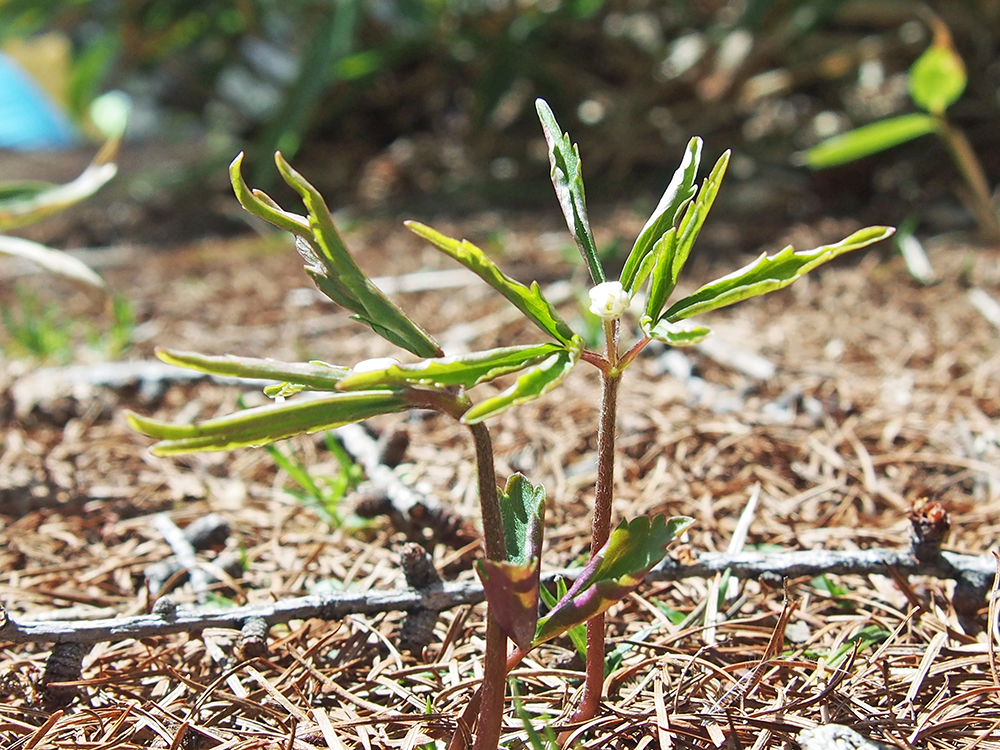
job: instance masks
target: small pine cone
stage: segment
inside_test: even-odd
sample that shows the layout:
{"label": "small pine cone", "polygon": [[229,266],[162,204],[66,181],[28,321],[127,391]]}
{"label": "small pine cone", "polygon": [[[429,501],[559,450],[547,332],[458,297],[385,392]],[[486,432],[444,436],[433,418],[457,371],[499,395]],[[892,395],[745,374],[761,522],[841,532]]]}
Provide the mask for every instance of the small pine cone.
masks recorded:
{"label": "small pine cone", "polygon": [[359,517],[366,518],[374,518],[383,515],[392,515],[394,511],[390,498],[384,493],[368,491],[362,489],[354,493],[354,511]]}
{"label": "small pine cone", "polygon": [[78,693],[77,687],[51,685],[50,683],[73,682],[80,680],[82,673],[82,661],[92,647],[88,644],[62,642],[54,646],[47,661],[42,677],[41,692],[45,706],[50,710],[62,708],[68,705]]}
{"label": "small pine cone", "polygon": [[430,529],[435,539],[453,548],[460,548],[478,540],[480,535],[468,520],[462,516],[442,506],[429,508],[421,504],[416,504],[410,510],[410,517],[415,525]]}
{"label": "small pine cone", "polygon": [[398,428],[383,434],[378,441],[380,462],[390,468],[394,468],[404,461],[405,455],[410,443],[409,433],[404,429]]}
{"label": "small pine cone", "polygon": [[441,581],[440,576],[435,568],[431,557],[422,546],[415,543],[405,543],[401,550],[401,561],[406,581],[410,587],[418,590],[426,588]]}
{"label": "small pine cone", "polygon": [[908,515],[912,526],[911,547],[913,554],[918,560],[929,561],[937,559],[940,555],[940,545],[950,529],[950,519],[946,510],[942,503],[930,500],[926,497],[915,500]]}
{"label": "small pine cone", "polygon": [[237,645],[237,652],[240,658],[244,660],[266,656],[268,654],[267,637],[270,627],[266,620],[260,617],[251,617],[244,622]]}

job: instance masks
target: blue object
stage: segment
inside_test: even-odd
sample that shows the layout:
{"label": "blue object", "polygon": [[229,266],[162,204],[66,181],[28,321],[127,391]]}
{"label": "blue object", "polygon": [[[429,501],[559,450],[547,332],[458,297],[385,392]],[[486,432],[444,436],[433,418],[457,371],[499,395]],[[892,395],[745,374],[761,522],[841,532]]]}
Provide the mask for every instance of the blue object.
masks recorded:
{"label": "blue object", "polygon": [[71,147],[77,143],[77,131],[67,117],[37,84],[9,57],[0,52],[0,149],[23,150],[35,150]]}

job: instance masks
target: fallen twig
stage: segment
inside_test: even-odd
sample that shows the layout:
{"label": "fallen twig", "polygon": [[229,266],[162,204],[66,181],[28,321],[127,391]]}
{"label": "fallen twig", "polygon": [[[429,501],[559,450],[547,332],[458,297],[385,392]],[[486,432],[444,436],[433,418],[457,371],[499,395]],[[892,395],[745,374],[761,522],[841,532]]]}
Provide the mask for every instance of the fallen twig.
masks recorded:
{"label": "fallen twig", "polygon": [[[68,642],[93,643],[197,631],[208,628],[240,629],[249,618],[259,618],[271,625],[297,619],[317,618],[336,621],[350,614],[371,614],[390,611],[442,610],[483,601],[482,587],[478,581],[439,583],[422,590],[405,589],[314,595],[223,610],[192,610],[179,607],[172,613],[87,621],[48,620],[18,621],[0,608],[0,642]],[[906,550],[872,549],[857,551],[812,550],[763,554],[753,553],[730,555],[723,553],[704,553],[693,563],[684,565],[668,559],[648,573],[646,581],[671,581],[689,578],[707,578],[727,569],[737,578],[782,578],[809,577],[821,574],[888,574],[891,569],[902,575],[923,575],[956,580],[967,589],[976,590],[983,599],[995,573],[994,557],[942,552],[938,560],[921,562]],[[579,573],[579,568],[548,572],[542,579],[551,580],[560,575],[571,579]]]}

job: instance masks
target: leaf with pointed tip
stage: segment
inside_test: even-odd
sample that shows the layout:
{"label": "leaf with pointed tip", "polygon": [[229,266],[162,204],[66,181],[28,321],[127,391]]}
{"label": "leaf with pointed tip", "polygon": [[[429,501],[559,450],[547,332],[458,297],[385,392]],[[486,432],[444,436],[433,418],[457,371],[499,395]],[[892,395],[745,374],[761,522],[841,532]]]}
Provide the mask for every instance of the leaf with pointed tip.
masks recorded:
{"label": "leaf with pointed tip", "polygon": [[872,123],[834,136],[799,154],[798,158],[811,169],[824,169],[844,164],[870,156],[939,130],[941,124],[933,116],[921,113],[910,113]]}
{"label": "leaf with pointed tip", "polygon": [[626,261],[620,276],[620,281],[626,292],[631,292],[642,283],[644,277],[640,271],[645,259],[654,249],[655,243],[675,225],[681,207],[696,194],[695,179],[700,163],[702,148],[702,139],[695,137],[689,141],[680,165],[675,172],[656,208],[640,232]]}
{"label": "leaf with pointed tip", "polygon": [[560,345],[548,343],[534,346],[513,346],[404,364],[396,363],[380,369],[360,372],[350,372],[336,385],[339,391],[364,390],[395,385],[448,386],[459,386],[468,388],[526,368],[543,360],[557,352],[566,350]]}
{"label": "leaf with pointed tip", "polygon": [[572,348],[559,350],[523,373],[512,386],[496,396],[487,399],[472,407],[461,418],[462,424],[474,424],[501,413],[507,409],[539,398],[555,388],[576,364],[580,354],[580,346],[576,345]]}
{"label": "leaf with pointed tip", "polygon": [[710,328],[694,324],[689,321],[681,321],[674,323],[662,320],[655,326],[649,327],[649,320],[644,318],[641,324],[644,331],[649,337],[669,345],[678,347],[695,345],[701,342],[713,332]]}
{"label": "leaf with pointed tip", "polygon": [[807,272],[847,252],[862,248],[891,236],[895,231],[892,227],[875,226],[859,230],[838,243],[822,246],[809,251],[795,252],[791,245],[772,256],[762,255],[747,266],[708,284],[671,306],[659,319],[674,322],[726,306],[788,286]]}
{"label": "leaf with pointed tip", "polygon": [[436,357],[444,354],[436,342],[382,293],[361,269],[347,249],[319,192],[284,160],[279,152],[274,155],[278,170],[287,184],[299,193],[308,211],[308,216],[303,216],[282,210],[275,201],[260,191],[249,191],[241,175],[242,154],[231,164],[230,173],[235,193],[243,206],[252,213],[282,229],[292,232],[296,237],[296,247],[306,263],[306,270],[322,292],[338,304],[354,312],[354,319],[367,325],[382,337],[420,357]]}
{"label": "leaf with pointed tip", "polygon": [[652,521],[644,517],[628,522],[622,521],[612,533],[607,543],[590,561],[559,603],[544,617],[539,619],[533,645],[538,645],[562,634],[572,627],[602,613],[637,587],[651,568],[663,558],[666,546],[693,523],[692,518],[655,516]]}
{"label": "leaf with pointed tip", "polygon": [[515,474],[508,479],[505,487],[499,494],[507,557],[506,561],[478,560],[475,567],[482,581],[487,601],[502,630],[520,647],[527,647],[534,637],[538,615],[539,587],[539,562],[541,550],[545,507],[545,491],[543,485],[533,486],[522,474]]}
{"label": "leaf with pointed tip", "polygon": [[131,412],[126,413],[127,422],[135,430],[162,441],[153,446],[152,452],[157,455],[169,455],[205,451],[218,451],[244,447],[257,447],[302,433],[312,433],[335,428],[379,415],[403,411],[413,405],[406,391],[380,391],[340,393],[310,399],[304,399],[258,407],[193,424],[181,425],[152,420]]}
{"label": "leaf with pointed tip", "polygon": [[91,196],[116,175],[118,167],[113,163],[101,160],[109,157],[103,148],[98,157],[76,178],[68,183],[60,185],[37,181],[27,181],[6,184],[0,194],[0,231],[6,231],[38,222],[65,209]]}
{"label": "leaf with pointed tip", "polygon": [[338,383],[350,372],[349,368],[333,366],[318,362],[302,363],[288,363],[275,360],[232,356],[233,355],[212,356],[195,353],[163,349],[158,349],[156,353],[159,359],[170,364],[219,376],[280,381],[287,384],[307,387],[311,390],[322,391],[330,391],[337,390]]}
{"label": "leaf with pointed tip", "polygon": [[23,238],[0,235],[0,253],[22,258],[34,263],[48,272],[88,284],[99,289],[105,289],[105,283],[101,277],[83,262],[65,253]]}
{"label": "leaf with pointed tip", "polygon": [[426,240],[475,273],[501,294],[542,330],[564,344],[570,344],[576,336],[558,314],[553,306],[542,294],[537,282],[533,282],[530,288],[504,274],[494,262],[479,248],[467,240],[455,240],[419,222],[406,220],[405,226],[420,237]]}
{"label": "leaf with pointed tip", "polygon": [[586,263],[595,285],[605,281],[605,274],[599,258],[587,211],[578,145],[572,143],[568,134],[561,130],[547,102],[539,97],[536,101],[536,109],[548,147],[552,183],[568,227],[576,242]]}

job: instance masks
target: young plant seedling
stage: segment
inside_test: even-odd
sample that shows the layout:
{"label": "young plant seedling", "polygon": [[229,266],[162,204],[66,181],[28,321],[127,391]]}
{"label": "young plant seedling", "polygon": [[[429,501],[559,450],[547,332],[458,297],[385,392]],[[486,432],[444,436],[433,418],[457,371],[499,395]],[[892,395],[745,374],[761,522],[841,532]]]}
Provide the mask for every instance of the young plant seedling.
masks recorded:
{"label": "young plant seedling", "polygon": [[923,112],[905,114],[875,122],[830,138],[801,153],[802,161],[811,169],[824,169],[855,161],[884,151],[928,134],[934,134],[942,140],[965,183],[971,207],[982,232],[990,239],[1000,239],[1000,221],[993,207],[990,188],[983,168],[964,132],[947,117],[946,110],[959,99],[966,88],[967,76],[964,64],[953,45],[950,33],[944,23],[935,16],[930,16],[935,35],[932,44],[910,67],[908,75],[908,89],[912,100]]}
{"label": "young plant seedling", "polygon": [[[417,361],[368,360],[349,367],[160,351],[162,360],[211,373],[279,381],[264,390],[268,395],[290,397],[307,390],[316,393],[189,425],[177,425],[128,414],[132,428],[161,440],[152,449],[159,455],[263,445],[300,433],[329,429],[382,414],[422,408],[447,414],[469,428],[475,448],[486,558],[476,563],[488,603],[483,685],[466,708],[450,746],[455,749],[467,747],[465,727],[475,727],[475,750],[494,750],[500,739],[507,673],[533,648],[586,623],[587,661],[584,697],[575,717],[587,719],[598,711],[604,675],[604,612],[639,585],[648,571],[664,557],[666,546],[693,522],[687,517],[622,520],[612,532],[613,474],[618,385],[625,370],[651,340],[682,347],[703,339],[711,331],[690,318],[788,285],[816,266],[891,235],[891,227],[869,227],[841,241],[800,253],[788,247],[710,283],[669,306],[668,301],[717,192],[730,155],[725,152],[700,187],[695,184],[702,151],[701,139],[692,139],[664,195],[637,238],[619,279],[608,282],[589,223],[578,149],[560,129],[546,102],[535,103],[549,148],[552,179],[560,206],[592,278],[591,310],[603,320],[604,351],[589,350],[534,283],[527,286],[511,278],[470,241],[453,239],[414,221],[406,226],[485,280],[541,331],[543,341],[447,357],[435,340],[376,288],[347,250],[319,193],[277,153],[278,172],[302,197],[308,214],[287,212],[263,192],[248,189],[241,176],[242,155],[233,162],[230,173],[238,199],[248,211],[293,234],[308,271],[321,290],[380,335],[410,353]],[[509,478],[501,490],[496,483],[492,445],[484,420],[549,393],[582,360],[598,369],[603,392],[598,433],[598,469],[590,562],[544,617],[538,617],[539,581],[546,492],[519,474]],[[622,343],[621,319],[630,302],[645,286],[645,305],[634,340]],[[513,385],[474,403],[468,392],[475,386],[516,373]],[[508,637],[516,648],[508,655]]]}

